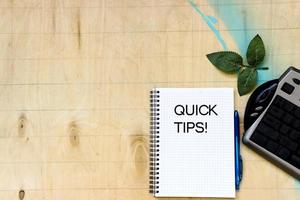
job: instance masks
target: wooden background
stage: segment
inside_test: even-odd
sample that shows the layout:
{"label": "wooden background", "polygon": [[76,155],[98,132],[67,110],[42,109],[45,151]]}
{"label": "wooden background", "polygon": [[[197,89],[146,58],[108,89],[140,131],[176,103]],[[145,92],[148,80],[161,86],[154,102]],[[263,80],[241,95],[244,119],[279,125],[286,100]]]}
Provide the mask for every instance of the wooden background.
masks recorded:
{"label": "wooden background", "polygon": [[[236,77],[219,72],[205,58],[205,54],[222,49],[211,31],[185,0],[0,0],[0,154],[0,199],[19,199],[19,191],[24,190],[26,199],[45,199],[84,200],[89,199],[128,200],[136,199],[141,200],[154,199],[148,192],[148,182],[149,90],[153,87],[236,87]],[[235,6],[245,6],[249,11],[249,18],[256,16],[253,20],[264,24],[254,29],[264,37],[270,50],[269,61],[274,69],[270,73],[275,77],[285,70],[285,66],[299,62],[299,2],[274,0],[246,0]],[[245,174],[237,199],[292,200],[299,200],[300,193],[295,180],[242,145]],[[239,51],[237,46],[221,19],[218,26],[230,49]],[[248,96],[240,98],[236,93],[235,104],[242,117]],[[206,2],[198,0],[197,2],[206,13],[216,12]]]}

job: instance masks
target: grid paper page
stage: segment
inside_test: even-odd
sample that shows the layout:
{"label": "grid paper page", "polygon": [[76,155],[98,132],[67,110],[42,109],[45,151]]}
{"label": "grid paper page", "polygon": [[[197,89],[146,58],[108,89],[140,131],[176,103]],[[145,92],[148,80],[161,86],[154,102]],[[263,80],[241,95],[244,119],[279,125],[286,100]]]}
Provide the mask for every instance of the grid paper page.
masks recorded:
{"label": "grid paper page", "polygon": [[[157,88],[160,93],[160,103],[159,138],[160,136],[159,149],[159,187],[157,196],[192,197],[235,197],[234,152],[234,146],[233,89],[229,88],[209,88],[204,89],[190,88]],[[183,126],[178,126],[173,122],[207,122],[207,130],[193,129],[188,132],[183,130]],[[178,115],[174,113],[183,113],[182,106],[189,106],[185,112],[192,114],[191,105],[206,105],[201,109],[197,109],[204,115]],[[208,113],[205,107],[211,105],[213,112]]]}

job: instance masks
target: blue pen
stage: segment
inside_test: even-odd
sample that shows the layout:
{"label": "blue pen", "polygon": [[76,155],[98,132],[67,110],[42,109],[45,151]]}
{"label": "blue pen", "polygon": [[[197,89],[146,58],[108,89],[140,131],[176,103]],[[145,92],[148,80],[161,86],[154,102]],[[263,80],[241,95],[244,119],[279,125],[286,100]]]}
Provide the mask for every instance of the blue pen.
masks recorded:
{"label": "blue pen", "polygon": [[242,179],[242,174],[243,169],[242,158],[240,154],[240,138],[239,121],[239,116],[238,111],[235,110],[234,113],[234,125],[235,149],[235,184],[236,190],[239,190],[240,183]]}

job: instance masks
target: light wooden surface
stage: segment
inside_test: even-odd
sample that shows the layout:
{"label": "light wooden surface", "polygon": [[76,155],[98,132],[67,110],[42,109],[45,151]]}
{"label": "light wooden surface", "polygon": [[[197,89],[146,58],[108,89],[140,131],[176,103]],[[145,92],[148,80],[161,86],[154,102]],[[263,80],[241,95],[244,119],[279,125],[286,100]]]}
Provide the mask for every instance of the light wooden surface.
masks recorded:
{"label": "light wooden surface", "polygon": [[[205,54],[222,49],[212,32],[185,0],[15,0],[0,0],[0,6],[0,191],[0,199],[19,199],[19,190],[25,190],[25,199],[62,199],[67,200],[106,199],[111,200],[154,199],[148,192],[148,161],[149,105],[148,92],[153,87],[236,87],[236,76],[225,75],[214,68],[207,60]],[[270,74],[276,77],[285,69],[280,67],[299,63],[299,14],[300,2],[294,1],[289,2],[277,0],[268,1],[258,0],[241,0],[239,4],[230,6],[244,6],[247,11],[247,15],[256,25],[251,32],[259,32],[263,37],[269,50],[268,59],[273,68]],[[244,157],[244,179],[236,198],[247,200],[259,199],[270,200],[299,200],[300,193],[295,180],[242,145],[242,153]],[[226,27],[219,18],[219,27],[230,49],[238,51],[236,44]],[[235,96],[236,108],[243,114],[248,96],[242,97]],[[216,11],[205,1],[197,1],[204,12],[218,17]]]}

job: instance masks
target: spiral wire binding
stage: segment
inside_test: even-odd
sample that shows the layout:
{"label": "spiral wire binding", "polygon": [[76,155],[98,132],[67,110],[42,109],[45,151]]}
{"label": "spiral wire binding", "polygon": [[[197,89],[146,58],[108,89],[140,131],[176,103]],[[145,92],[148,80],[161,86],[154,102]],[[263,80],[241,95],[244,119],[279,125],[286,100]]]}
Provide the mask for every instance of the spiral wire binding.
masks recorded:
{"label": "spiral wire binding", "polygon": [[155,195],[155,194],[159,193],[159,136],[160,112],[160,108],[159,101],[160,93],[157,89],[153,89],[150,93],[150,146],[150,156],[149,183],[149,192]]}

